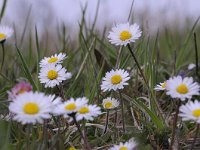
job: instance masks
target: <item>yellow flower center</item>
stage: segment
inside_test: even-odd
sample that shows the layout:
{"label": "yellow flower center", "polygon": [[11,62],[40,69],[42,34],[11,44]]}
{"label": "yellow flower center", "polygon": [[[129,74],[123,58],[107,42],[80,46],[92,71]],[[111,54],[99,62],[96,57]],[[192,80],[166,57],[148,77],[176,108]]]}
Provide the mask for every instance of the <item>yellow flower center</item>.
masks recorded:
{"label": "yellow flower center", "polygon": [[30,102],[28,103],[27,103],[24,105],[23,110],[26,114],[33,115],[38,113],[39,112],[39,108],[38,104]]}
{"label": "yellow flower center", "polygon": [[87,107],[84,107],[80,108],[78,112],[81,114],[85,114],[89,112],[89,108]]}
{"label": "yellow flower center", "polygon": [[119,75],[116,75],[112,76],[111,80],[112,84],[118,84],[122,81],[122,77]]}
{"label": "yellow flower center", "polygon": [[118,149],[120,150],[128,150],[128,148],[124,146],[123,146]]}
{"label": "yellow flower center", "polygon": [[65,106],[66,111],[67,110],[72,110],[76,109],[76,107],[75,103],[72,103]]}
{"label": "yellow flower center", "polygon": [[200,117],[200,109],[196,109],[192,111],[193,116],[196,117]]}
{"label": "yellow flower center", "polygon": [[188,93],[188,89],[186,85],[184,84],[180,84],[176,89],[177,92],[181,94],[185,94]]}
{"label": "yellow flower center", "polygon": [[105,108],[109,109],[110,108],[113,106],[112,102],[106,102],[105,104]]}
{"label": "yellow flower center", "polygon": [[6,37],[6,35],[2,33],[0,33],[0,39],[5,39]]}
{"label": "yellow flower center", "polygon": [[22,94],[28,91],[28,89],[26,88],[22,88],[21,90],[17,92],[17,96],[19,94]]}
{"label": "yellow flower center", "polygon": [[47,77],[51,80],[53,80],[57,78],[58,77],[58,73],[54,70],[50,70],[48,73]]}
{"label": "yellow flower center", "polygon": [[76,148],[72,147],[70,147],[69,150],[76,150]]}
{"label": "yellow flower center", "polygon": [[160,86],[164,89],[166,86],[166,82],[165,82]]}
{"label": "yellow flower center", "polygon": [[129,39],[133,36],[132,35],[129,31],[125,30],[121,32],[120,35],[120,40],[124,41]]}
{"label": "yellow flower center", "polygon": [[57,57],[53,57],[49,59],[48,62],[49,63],[53,63],[57,61],[59,59]]}

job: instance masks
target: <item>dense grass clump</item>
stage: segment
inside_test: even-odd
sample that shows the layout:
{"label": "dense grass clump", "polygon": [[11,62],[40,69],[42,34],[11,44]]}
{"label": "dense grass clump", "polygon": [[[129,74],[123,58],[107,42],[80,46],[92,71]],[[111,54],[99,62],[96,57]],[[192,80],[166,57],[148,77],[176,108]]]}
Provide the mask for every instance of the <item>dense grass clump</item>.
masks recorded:
{"label": "dense grass clump", "polygon": [[[135,148],[140,150],[161,149],[188,149],[196,147],[200,147],[200,144],[197,139],[199,135],[199,124],[198,120],[200,116],[199,112],[200,108],[195,100],[199,101],[199,89],[198,84],[200,80],[199,62],[200,28],[197,26],[198,20],[194,23],[193,27],[185,29],[181,33],[168,28],[153,35],[148,34],[147,29],[142,28],[136,39],[127,43],[116,46],[110,43],[107,37],[112,28],[105,28],[104,32],[100,34],[95,31],[95,21],[90,28],[84,18],[85,9],[80,23],[79,34],[78,38],[74,42],[67,40],[67,30],[65,25],[58,29],[58,39],[53,41],[49,41],[52,37],[47,37],[38,38],[37,25],[29,34],[24,25],[24,32],[19,34],[13,26],[14,32],[12,38],[1,40],[0,59],[1,66],[0,77],[0,149],[27,149],[31,150],[42,149],[92,149],[105,150],[117,145],[121,142],[130,149],[126,144],[136,144]],[[45,86],[40,82],[44,77],[41,75],[42,71],[41,60],[59,53],[66,54],[66,58],[57,64],[62,66],[61,80],[55,85],[49,86]],[[40,110],[33,103],[40,103],[37,96],[43,99],[48,99],[44,103],[50,107],[46,108],[48,117],[41,117],[44,121],[21,122],[14,118],[16,114],[11,110],[20,105],[20,99],[31,100],[30,91],[35,96],[32,103],[23,107],[23,111],[32,114],[36,113]],[[197,91],[191,97],[183,100],[179,97],[174,97],[168,93],[171,85],[167,84],[172,77],[176,77],[180,76],[183,80],[188,77],[193,80]],[[118,76],[111,80],[114,86],[124,79],[123,83],[129,83],[120,88],[110,88],[106,83],[103,87],[104,78],[107,80],[107,74],[118,70],[117,75],[122,73],[121,78]],[[184,120],[178,115],[185,112],[180,108],[191,101],[195,108],[191,110],[195,119]],[[78,104],[84,99],[88,99],[87,103],[84,103],[84,108],[81,106],[79,110],[66,112],[60,103],[65,104],[69,101]],[[26,92],[22,91],[13,97],[9,95],[15,85],[22,82]],[[183,95],[189,91],[189,82],[185,90],[183,84],[179,89]],[[88,112],[87,108],[93,111],[90,117],[76,116]],[[159,88],[162,87],[164,81],[167,85],[161,90],[157,91],[154,89],[157,84],[162,83]],[[121,41],[132,36],[125,32]],[[55,72],[51,72],[51,81],[58,76]],[[50,49],[51,42],[58,46],[54,49]],[[113,109],[110,103],[105,103],[109,100],[113,100]],[[52,100],[53,101],[55,108],[51,107]],[[2,19],[4,9],[2,9],[1,17]],[[11,106],[17,100],[16,105]],[[70,111],[74,106],[70,105]],[[24,39],[24,35],[29,38]],[[69,73],[67,77],[65,73]],[[178,82],[178,79],[173,82]]]}

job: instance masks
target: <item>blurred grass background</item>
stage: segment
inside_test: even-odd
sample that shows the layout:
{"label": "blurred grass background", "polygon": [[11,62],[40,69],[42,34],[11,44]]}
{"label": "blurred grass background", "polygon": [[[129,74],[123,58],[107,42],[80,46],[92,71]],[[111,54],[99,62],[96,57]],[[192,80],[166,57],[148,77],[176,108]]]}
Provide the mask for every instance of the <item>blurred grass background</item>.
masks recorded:
{"label": "blurred grass background", "polygon": [[[47,14],[42,26],[34,23],[34,18],[40,18],[40,16],[33,16],[32,12],[35,8],[28,2],[21,1],[17,4],[20,10],[23,15],[23,19],[19,18],[20,25],[13,22],[9,23],[15,30],[14,36],[5,43],[6,54],[4,66],[0,73],[0,112],[4,117],[8,114],[7,107],[7,95],[6,91],[10,89],[19,79],[25,79],[35,85],[35,89],[49,93],[58,93],[57,89],[46,89],[39,83],[38,76],[39,69],[38,62],[45,56],[50,56],[55,53],[64,52],[68,57],[63,65],[73,74],[73,78],[65,83],[64,90],[66,97],[76,97],[85,96],[89,98],[91,103],[95,103],[100,104],[102,99],[110,93],[103,94],[100,90],[100,86],[101,80],[105,73],[115,67],[116,61],[119,56],[119,67],[127,69],[133,76],[129,86],[124,91],[124,98],[126,101],[126,114],[132,116],[127,118],[127,121],[130,126],[130,135],[138,133],[136,129],[143,125],[143,130],[141,135],[153,135],[159,140],[157,141],[161,146],[163,141],[169,134],[168,130],[170,117],[165,117],[166,121],[159,117],[158,111],[151,100],[156,96],[156,101],[158,101],[166,116],[170,116],[174,106],[174,102],[168,101],[168,97],[154,93],[153,97],[150,93],[143,84],[143,82],[138,74],[137,68],[129,53],[127,48],[122,48],[122,52],[120,56],[119,55],[119,48],[112,45],[108,42],[107,37],[108,32],[113,24],[113,22],[107,22],[109,23],[99,29],[98,24],[99,20],[98,17],[100,2],[95,7],[93,22],[88,21],[87,16],[87,5],[81,7],[81,17],[77,22],[78,26],[72,31],[70,25],[64,22],[57,21],[55,26],[51,24],[51,18],[56,16],[52,12]],[[164,81],[173,75],[183,74],[193,76],[199,81],[198,72],[188,72],[187,67],[190,63],[198,63],[200,39],[200,28],[198,22],[198,16],[194,19],[188,18],[181,27],[176,22],[171,22],[171,24],[151,30],[150,24],[145,21],[148,17],[147,12],[142,13],[140,22],[143,33],[142,37],[132,46],[137,57],[149,82],[148,81],[151,91],[157,83]],[[134,8],[129,7],[124,21],[129,19],[130,23],[134,23],[137,19]],[[100,145],[111,140],[100,138],[94,139],[93,131],[90,136],[94,145]],[[15,137],[7,143],[11,143],[24,142],[25,138],[22,138],[18,131],[13,133]],[[9,11],[6,5],[9,1],[4,0],[1,11],[1,21],[4,25],[4,15],[6,11]],[[43,6],[48,3],[37,3],[41,5],[40,9],[51,9],[51,4]],[[6,128],[10,130],[9,126],[2,122],[0,129],[3,130]],[[2,49],[0,49],[0,61],[2,61]],[[194,36],[196,33],[196,43],[197,49],[195,49],[195,41]],[[36,142],[44,144],[44,139]],[[151,118],[153,122],[145,123]],[[150,143],[146,138],[143,142]],[[24,14],[23,9],[28,8]],[[122,138],[128,139],[129,135]],[[133,115],[135,119],[133,123],[132,119]],[[7,132],[3,136],[8,137]],[[33,138],[37,139],[37,135]],[[140,114],[141,110],[144,113]],[[17,127],[13,126],[14,130]],[[17,140],[22,139],[20,142]]]}

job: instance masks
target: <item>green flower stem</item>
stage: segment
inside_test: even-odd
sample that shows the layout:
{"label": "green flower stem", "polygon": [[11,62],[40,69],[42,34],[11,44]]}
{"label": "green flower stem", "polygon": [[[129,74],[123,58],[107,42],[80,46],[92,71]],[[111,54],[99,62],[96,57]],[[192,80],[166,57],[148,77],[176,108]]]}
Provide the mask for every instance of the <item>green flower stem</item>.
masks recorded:
{"label": "green flower stem", "polygon": [[4,63],[5,57],[5,51],[4,42],[1,42],[2,50],[2,58],[1,69],[2,71]]}
{"label": "green flower stem", "polygon": [[121,92],[119,89],[120,102],[121,104],[121,111],[122,115],[121,113],[122,117],[122,123],[123,131],[125,134],[125,124],[124,111],[124,106]]}
{"label": "green flower stem", "polygon": [[109,110],[107,110],[106,119],[106,121],[104,133],[105,134],[107,130],[109,121]]}
{"label": "green flower stem", "polygon": [[89,144],[86,136],[84,136],[83,132],[82,132],[79,124],[76,119],[75,114],[71,115],[71,117],[72,117],[75,124],[76,125],[82,139],[83,139],[84,143],[84,149],[87,150],[92,150]]}
{"label": "green flower stem", "polygon": [[172,150],[173,145],[174,143],[175,133],[177,125],[178,117],[179,109],[181,104],[181,100],[178,100],[178,105],[177,106],[175,115],[173,123],[172,134],[171,141],[170,150]]}
{"label": "green flower stem", "polygon": [[150,88],[148,84],[148,82],[140,66],[139,62],[138,62],[136,57],[133,52],[130,46],[130,44],[127,45],[127,46],[136,64],[143,79],[146,85],[146,86],[150,93],[154,101],[154,103],[158,110],[161,117],[162,117],[163,121],[164,121],[163,113],[159,106],[159,105],[156,100],[151,89]]}

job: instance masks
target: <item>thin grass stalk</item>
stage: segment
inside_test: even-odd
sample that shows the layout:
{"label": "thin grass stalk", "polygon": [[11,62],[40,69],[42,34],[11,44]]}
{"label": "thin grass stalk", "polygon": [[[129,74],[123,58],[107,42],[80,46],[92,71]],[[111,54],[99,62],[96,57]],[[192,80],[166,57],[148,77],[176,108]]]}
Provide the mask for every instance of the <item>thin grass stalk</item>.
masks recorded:
{"label": "thin grass stalk", "polygon": [[109,121],[109,110],[107,110],[106,119],[106,121],[104,133],[105,134],[107,130]]}
{"label": "thin grass stalk", "polygon": [[178,117],[179,109],[181,104],[181,100],[178,100],[178,104],[176,110],[175,117],[174,118],[172,132],[172,136],[171,141],[170,150],[172,150],[173,145],[174,143],[175,133],[177,125]]}
{"label": "thin grass stalk", "polygon": [[136,64],[143,79],[146,85],[146,86],[150,93],[154,101],[154,105],[155,104],[157,108],[159,113],[163,120],[164,121],[163,113],[159,106],[159,105],[156,100],[151,89],[150,88],[148,84],[148,82],[145,76],[144,75],[143,71],[142,70],[138,61],[137,60],[137,59],[130,46],[130,44],[127,45],[127,46]]}
{"label": "thin grass stalk", "polygon": [[2,49],[2,57],[1,70],[2,71],[5,59],[5,51],[4,42],[6,41],[2,41],[1,43]]}
{"label": "thin grass stalk", "polygon": [[196,131],[193,142],[191,146],[190,150],[194,150],[192,149],[194,148],[197,137],[199,130],[200,125],[197,123],[196,126]]}
{"label": "thin grass stalk", "polygon": [[122,115],[121,113],[122,117],[122,126],[124,134],[125,132],[125,124],[124,111],[124,106],[121,92],[119,89],[118,93],[119,92],[121,107],[121,111]]}
{"label": "thin grass stalk", "polygon": [[84,149],[87,150],[92,150],[89,144],[86,136],[84,136],[83,131],[82,133],[81,128],[79,124],[76,119],[75,114],[71,115],[71,117],[72,117],[75,124],[80,134],[80,135],[84,142]]}
{"label": "thin grass stalk", "polygon": [[199,74],[199,70],[197,69],[199,69],[198,64],[198,51],[197,44],[196,33],[194,33],[194,38],[195,52],[195,56],[196,70],[196,75],[199,79],[200,78]]}

